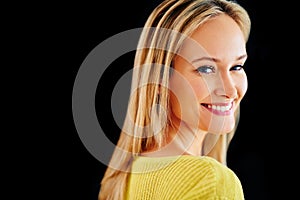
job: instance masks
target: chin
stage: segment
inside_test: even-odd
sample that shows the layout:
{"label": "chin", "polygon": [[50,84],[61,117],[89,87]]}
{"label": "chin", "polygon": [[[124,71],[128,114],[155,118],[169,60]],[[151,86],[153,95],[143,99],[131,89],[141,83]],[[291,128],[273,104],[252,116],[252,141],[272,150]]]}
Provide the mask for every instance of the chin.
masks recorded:
{"label": "chin", "polygon": [[206,127],[208,128],[204,130],[206,130],[210,133],[213,134],[218,134],[222,135],[227,134],[234,130],[235,126],[235,120],[233,121],[224,121],[216,123],[211,123],[209,127]]}

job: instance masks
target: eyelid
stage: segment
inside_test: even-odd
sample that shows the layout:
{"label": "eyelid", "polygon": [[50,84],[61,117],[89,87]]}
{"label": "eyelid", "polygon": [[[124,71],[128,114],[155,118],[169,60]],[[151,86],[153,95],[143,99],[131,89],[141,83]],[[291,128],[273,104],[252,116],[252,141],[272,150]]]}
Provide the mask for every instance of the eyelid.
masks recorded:
{"label": "eyelid", "polygon": [[[215,71],[215,67],[210,65],[203,65],[201,66],[195,69],[197,70],[194,70],[198,73],[205,74],[214,73]],[[204,72],[200,70],[205,70],[208,69],[212,71],[210,72]]]}
{"label": "eyelid", "polygon": [[238,71],[244,69],[244,66],[242,64],[238,64],[233,66],[229,69],[231,70],[236,69],[234,68],[239,67]]}

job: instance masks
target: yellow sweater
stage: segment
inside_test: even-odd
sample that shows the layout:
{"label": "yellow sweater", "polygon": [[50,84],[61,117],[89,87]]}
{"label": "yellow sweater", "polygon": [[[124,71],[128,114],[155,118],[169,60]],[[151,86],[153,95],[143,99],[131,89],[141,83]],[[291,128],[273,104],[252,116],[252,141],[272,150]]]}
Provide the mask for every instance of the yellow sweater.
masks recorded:
{"label": "yellow sweater", "polygon": [[132,172],[129,177],[128,188],[126,195],[126,199],[131,200],[211,200],[243,200],[244,196],[242,187],[240,181],[233,171],[226,166],[220,163],[214,159],[206,156],[199,157],[186,155],[181,156],[167,157],[136,157],[133,162],[132,167]]}

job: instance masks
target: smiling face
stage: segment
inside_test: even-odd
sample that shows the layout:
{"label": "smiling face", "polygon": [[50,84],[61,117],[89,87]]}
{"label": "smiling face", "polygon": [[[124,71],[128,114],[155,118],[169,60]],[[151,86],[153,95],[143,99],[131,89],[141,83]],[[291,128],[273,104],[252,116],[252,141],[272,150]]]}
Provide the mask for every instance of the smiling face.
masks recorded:
{"label": "smiling face", "polygon": [[191,36],[191,40],[187,40],[178,54],[175,58],[173,64],[174,71],[170,78],[170,87],[171,93],[170,97],[171,113],[171,118],[174,123],[184,122],[188,126],[193,129],[195,128],[217,134],[223,134],[232,131],[235,125],[235,119],[234,112],[237,108],[245,94],[247,89],[247,78],[243,66],[246,60],[247,56],[244,37],[242,32],[237,24],[233,19],[226,15],[222,14],[208,21],[197,29]]}

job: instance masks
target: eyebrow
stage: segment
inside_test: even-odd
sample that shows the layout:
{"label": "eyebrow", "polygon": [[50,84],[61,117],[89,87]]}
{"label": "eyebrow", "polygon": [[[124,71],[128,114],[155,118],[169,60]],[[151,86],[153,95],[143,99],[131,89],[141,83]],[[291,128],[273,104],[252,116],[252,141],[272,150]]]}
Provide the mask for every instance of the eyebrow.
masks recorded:
{"label": "eyebrow", "polygon": [[[216,58],[210,57],[200,57],[202,58],[198,58],[192,61],[192,63],[198,62],[199,61],[206,60],[216,62],[220,62],[220,60]],[[247,57],[247,54],[243,54],[245,55],[238,56],[236,60],[237,61],[241,60]]]}

